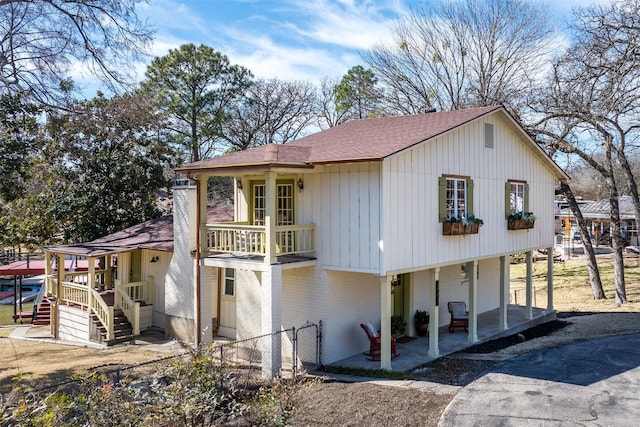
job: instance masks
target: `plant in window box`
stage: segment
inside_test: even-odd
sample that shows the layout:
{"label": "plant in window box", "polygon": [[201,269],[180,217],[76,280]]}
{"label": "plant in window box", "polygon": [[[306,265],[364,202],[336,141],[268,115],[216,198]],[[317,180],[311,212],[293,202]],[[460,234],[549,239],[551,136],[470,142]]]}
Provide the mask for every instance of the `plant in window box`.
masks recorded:
{"label": "plant in window box", "polygon": [[536,216],[531,212],[520,212],[509,215],[507,219],[508,221],[508,229],[510,230],[529,229],[534,227]]}
{"label": "plant in window box", "polygon": [[470,215],[470,216],[464,219],[463,220],[463,224],[465,224],[465,234],[477,234],[479,230],[479,227],[483,225],[484,223],[482,219],[478,218],[477,219],[474,215]]}

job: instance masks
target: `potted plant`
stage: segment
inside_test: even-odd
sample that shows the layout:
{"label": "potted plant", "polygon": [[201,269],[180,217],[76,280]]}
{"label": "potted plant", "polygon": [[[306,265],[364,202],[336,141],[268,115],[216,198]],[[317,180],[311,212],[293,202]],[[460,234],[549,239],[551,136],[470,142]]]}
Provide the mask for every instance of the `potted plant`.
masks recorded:
{"label": "potted plant", "polygon": [[403,315],[393,315],[391,318],[391,334],[395,336],[400,336],[404,335],[406,324],[403,319]]}
{"label": "potted plant", "polygon": [[416,310],[414,317],[414,322],[416,334],[423,337],[427,335],[428,330],[429,318],[429,312],[421,310]]}
{"label": "potted plant", "polygon": [[534,227],[536,216],[531,212],[520,212],[509,215],[507,219],[508,223],[508,229],[511,230],[528,229]]}
{"label": "potted plant", "polygon": [[465,219],[463,219],[463,223],[465,224],[465,234],[477,234],[479,230],[479,227],[483,225],[484,223],[482,219],[478,218],[475,217],[475,215],[471,215]]}

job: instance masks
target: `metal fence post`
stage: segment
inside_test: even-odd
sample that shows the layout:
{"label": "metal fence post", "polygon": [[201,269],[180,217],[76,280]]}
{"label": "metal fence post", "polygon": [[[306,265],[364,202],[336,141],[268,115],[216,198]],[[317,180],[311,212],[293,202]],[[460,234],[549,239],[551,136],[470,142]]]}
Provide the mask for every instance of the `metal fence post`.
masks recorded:
{"label": "metal fence post", "polygon": [[292,370],[293,378],[295,379],[297,375],[297,347],[298,345],[297,332],[295,327],[292,327]]}

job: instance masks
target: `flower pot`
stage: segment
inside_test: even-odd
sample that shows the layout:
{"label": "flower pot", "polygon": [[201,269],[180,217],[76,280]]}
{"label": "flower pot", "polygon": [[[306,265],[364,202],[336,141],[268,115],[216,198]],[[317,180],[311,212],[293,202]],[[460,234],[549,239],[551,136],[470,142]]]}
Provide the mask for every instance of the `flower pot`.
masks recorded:
{"label": "flower pot", "polygon": [[465,228],[464,224],[459,222],[455,223],[452,223],[447,222],[443,223],[443,235],[460,235],[465,234]]}
{"label": "flower pot", "polygon": [[428,323],[416,322],[415,325],[416,332],[417,336],[423,337],[427,335],[428,331]]}
{"label": "flower pot", "polygon": [[525,220],[509,220],[508,223],[508,230],[516,230],[533,228],[534,227],[535,221]]}

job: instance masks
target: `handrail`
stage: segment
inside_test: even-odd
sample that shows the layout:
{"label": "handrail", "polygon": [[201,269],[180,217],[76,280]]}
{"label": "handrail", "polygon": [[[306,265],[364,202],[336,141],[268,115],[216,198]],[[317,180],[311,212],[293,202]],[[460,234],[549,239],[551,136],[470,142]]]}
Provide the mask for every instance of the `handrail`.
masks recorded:
{"label": "handrail", "polygon": [[107,334],[106,340],[109,341],[114,339],[114,307],[108,307],[98,292],[92,289],[88,290],[92,294],[90,312],[94,313],[105,329]]}
{"label": "handrail", "polygon": [[132,325],[133,329],[133,335],[140,335],[140,301],[134,301],[128,294],[126,290],[126,286],[117,284],[115,291],[116,298],[115,299],[115,303],[122,311]]}
{"label": "handrail", "polygon": [[99,293],[85,285],[76,283],[63,281],[61,284],[61,290],[60,301],[77,305],[88,309],[89,313],[93,313],[106,330],[107,335],[106,339],[111,341],[114,337],[114,308],[107,306]]}
{"label": "handrail", "polygon": [[[245,225],[245,223],[217,223],[215,224],[207,224],[206,229],[207,247],[209,251],[214,252],[244,254],[265,256],[266,252],[266,226]],[[276,226],[276,255],[288,255],[315,252],[315,224]]]}

